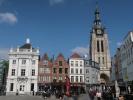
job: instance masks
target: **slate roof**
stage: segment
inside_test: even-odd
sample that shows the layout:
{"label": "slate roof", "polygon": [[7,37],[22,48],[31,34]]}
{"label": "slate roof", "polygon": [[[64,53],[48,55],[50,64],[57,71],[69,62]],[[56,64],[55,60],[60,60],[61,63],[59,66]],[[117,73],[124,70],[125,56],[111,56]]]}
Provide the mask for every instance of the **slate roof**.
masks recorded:
{"label": "slate roof", "polygon": [[32,49],[30,48],[35,49],[31,47],[33,46],[29,43],[27,43],[23,45],[19,48],[22,49]]}

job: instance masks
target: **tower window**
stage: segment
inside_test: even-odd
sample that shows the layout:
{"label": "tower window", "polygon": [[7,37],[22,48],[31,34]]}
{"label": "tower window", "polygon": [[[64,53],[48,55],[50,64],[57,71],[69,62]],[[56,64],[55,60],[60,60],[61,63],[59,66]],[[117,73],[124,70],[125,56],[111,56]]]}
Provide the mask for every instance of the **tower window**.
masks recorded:
{"label": "tower window", "polygon": [[97,39],[97,52],[101,51],[100,50],[99,45],[99,41]]}
{"label": "tower window", "polygon": [[103,41],[101,41],[101,51],[104,52],[104,48]]}
{"label": "tower window", "polygon": [[104,63],[104,57],[102,59],[103,61],[103,65]]}
{"label": "tower window", "polygon": [[98,61],[100,65],[100,57],[98,57]]}

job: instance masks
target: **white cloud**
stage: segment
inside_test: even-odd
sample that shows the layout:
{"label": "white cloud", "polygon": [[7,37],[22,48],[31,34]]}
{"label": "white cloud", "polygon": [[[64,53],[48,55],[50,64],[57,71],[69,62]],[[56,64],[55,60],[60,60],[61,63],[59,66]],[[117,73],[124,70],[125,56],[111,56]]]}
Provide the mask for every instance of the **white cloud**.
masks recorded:
{"label": "white cloud", "polygon": [[0,13],[0,23],[6,23],[13,24],[17,22],[18,20],[16,16],[12,13],[7,12],[5,13]]}
{"label": "white cloud", "polygon": [[118,47],[122,45],[122,42],[117,42],[117,45]]}
{"label": "white cloud", "polygon": [[7,48],[0,48],[0,59],[8,59],[8,55],[9,49]]}
{"label": "white cloud", "polygon": [[59,4],[64,2],[66,0],[49,0],[49,4],[52,6],[56,4]]}
{"label": "white cloud", "polygon": [[88,47],[84,48],[86,47],[77,47],[72,50],[73,53],[77,53],[83,56],[87,54],[88,56],[89,52],[89,48]]}

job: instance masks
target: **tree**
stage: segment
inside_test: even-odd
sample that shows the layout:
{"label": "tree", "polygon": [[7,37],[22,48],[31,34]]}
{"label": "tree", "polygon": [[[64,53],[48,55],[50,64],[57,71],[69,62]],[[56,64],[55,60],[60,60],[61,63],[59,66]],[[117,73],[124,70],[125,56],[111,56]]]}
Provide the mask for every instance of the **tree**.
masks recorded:
{"label": "tree", "polygon": [[8,74],[9,65],[9,61],[5,60],[2,60],[0,63],[3,70],[2,73],[2,85],[6,85],[6,78]]}

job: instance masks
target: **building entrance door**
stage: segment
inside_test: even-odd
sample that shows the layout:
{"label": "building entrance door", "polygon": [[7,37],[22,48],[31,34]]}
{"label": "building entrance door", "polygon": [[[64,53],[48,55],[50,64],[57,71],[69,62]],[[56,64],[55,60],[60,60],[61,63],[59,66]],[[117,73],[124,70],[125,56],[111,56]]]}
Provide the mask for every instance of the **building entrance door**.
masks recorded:
{"label": "building entrance door", "polygon": [[25,89],[25,85],[20,85],[19,92],[20,94],[24,94],[25,92],[24,93]]}

